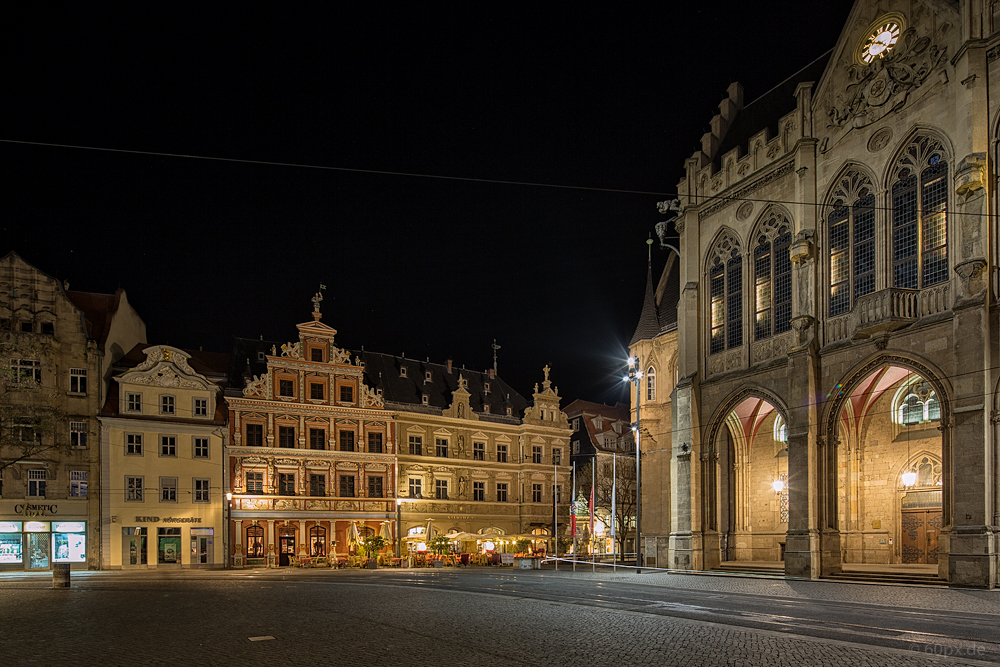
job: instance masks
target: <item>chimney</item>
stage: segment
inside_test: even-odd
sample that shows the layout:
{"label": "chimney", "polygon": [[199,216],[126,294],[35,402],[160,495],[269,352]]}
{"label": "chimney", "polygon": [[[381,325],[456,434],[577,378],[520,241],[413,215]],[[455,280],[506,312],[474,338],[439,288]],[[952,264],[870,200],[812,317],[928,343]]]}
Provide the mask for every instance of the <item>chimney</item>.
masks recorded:
{"label": "chimney", "polygon": [[490,368],[488,372],[489,372],[489,376],[491,379],[495,378],[495,369]]}
{"label": "chimney", "polygon": [[447,371],[450,375],[452,372],[452,363],[453,363],[451,359],[448,359],[446,363],[447,365]]}

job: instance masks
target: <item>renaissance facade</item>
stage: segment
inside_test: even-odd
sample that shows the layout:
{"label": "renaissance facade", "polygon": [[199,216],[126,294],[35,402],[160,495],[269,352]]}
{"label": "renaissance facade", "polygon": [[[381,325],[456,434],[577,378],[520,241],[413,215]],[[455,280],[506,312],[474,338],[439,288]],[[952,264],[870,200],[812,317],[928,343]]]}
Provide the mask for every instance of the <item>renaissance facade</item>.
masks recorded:
{"label": "renaissance facade", "polygon": [[[990,95],[1000,77],[1000,11],[990,4],[858,0],[832,52],[749,105],[739,84],[732,84],[677,186],[679,201],[661,203],[661,212],[678,211],[675,220],[658,226],[663,240],[676,230],[680,252],[676,333],[640,325],[631,345],[642,369],[655,372],[654,393],[640,391],[639,422],[653,429],[661,462],[643,468],[643,508],[660,506],[661,516],[642,526],[648,552],[669,567],[708,569],[730,562],[782,561],[787,575],[814,577],[837,575],[854,563],[935,565],[938,577],[954,585],[997,587],[1000,520],[1000,457],[998,453],[997,237],[993,214],[998,204],[994,165],[1000,133],[1000,99]],[[659,295],[649,283],[643,321],[659,317]]]}

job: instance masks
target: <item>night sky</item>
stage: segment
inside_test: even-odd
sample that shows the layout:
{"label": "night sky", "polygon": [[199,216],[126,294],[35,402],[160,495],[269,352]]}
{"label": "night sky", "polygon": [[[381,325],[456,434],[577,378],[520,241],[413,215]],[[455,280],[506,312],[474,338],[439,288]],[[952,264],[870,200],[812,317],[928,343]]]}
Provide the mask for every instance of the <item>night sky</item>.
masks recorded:
{"label": "night sky", "polygon": [[[639,10],[569,6],[560,11],[509,3],[399,5],[366,3],[370,13],[312,12],[273,3],[263,9],[137,8],[105,13],[91,8],[4,17],[0,140],[0,253],[15,251],[44,272],[69,281],[73,290],[111,292],[122,286],[147,324],[150,342],[229,352],[233,336],[294,340],[296,323],[310,320],[310,297],[325,283],[324,322],[338,330],[338,344],[482,370],[491,366],[495,337],[500,375],[527,397],[547,362],[565,403],[576,398],[611,402],[624,398],[623,360],[640,312],[646,269],[646,239],[661,217],[655,203],[669,197],[732,80],[742,82],[748,103],[834,46],[852,3],[748,2],[677,3]],[[96,147],[136,153],[18,144],[9,141]],[[656,277],[667,253],[654,249],[653,264]],[[220,158],[214,160],[148,155],[141,152]],[[458,177],[454,180],[351,170]]]}

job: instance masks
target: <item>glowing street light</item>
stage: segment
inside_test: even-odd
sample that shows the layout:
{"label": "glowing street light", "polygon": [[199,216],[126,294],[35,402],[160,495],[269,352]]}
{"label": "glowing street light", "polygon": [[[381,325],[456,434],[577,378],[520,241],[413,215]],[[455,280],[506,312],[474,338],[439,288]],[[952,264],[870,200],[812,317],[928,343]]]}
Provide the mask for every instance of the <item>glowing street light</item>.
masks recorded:
{"label": "glowing street light", "polygon": [[636,574],[641,573],[642,558],[641,551],[641,484],[640,455],[639,412],[639,383],[642,377],[642,372],[637,366],[638,360],[631,355],[628,359],[628,373],[623,379],[627,382],[631,382],[635,389],[635,400],[636,420],[632,427],[635,443],[636,469],[636,536],[635,540],[636,556]]}

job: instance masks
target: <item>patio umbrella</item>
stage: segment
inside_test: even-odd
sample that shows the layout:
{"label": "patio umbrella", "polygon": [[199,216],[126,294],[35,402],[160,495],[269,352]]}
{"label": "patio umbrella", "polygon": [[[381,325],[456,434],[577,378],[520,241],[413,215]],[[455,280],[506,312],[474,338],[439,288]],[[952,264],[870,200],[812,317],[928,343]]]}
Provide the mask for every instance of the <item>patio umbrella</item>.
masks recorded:
{"label": "patio umbrella", "polygon": [[392,541],[389,531],[388,522],[382,522],[380,530],[380,536],[386,540],[387,543]]}
{"label": "patio umbrella", "polygon": [[432,520],[428,520],[426,528],[425,537],[425,542],[429,543],[433,536],[433,524]]}
{"label": "patio umbrella", "polygon": [[359,534],[357,526],[355,522],[351,521],[349,525],[348,533],[347,538],[348,544],[357,543],[359,542]]}

